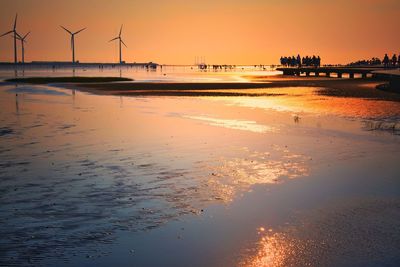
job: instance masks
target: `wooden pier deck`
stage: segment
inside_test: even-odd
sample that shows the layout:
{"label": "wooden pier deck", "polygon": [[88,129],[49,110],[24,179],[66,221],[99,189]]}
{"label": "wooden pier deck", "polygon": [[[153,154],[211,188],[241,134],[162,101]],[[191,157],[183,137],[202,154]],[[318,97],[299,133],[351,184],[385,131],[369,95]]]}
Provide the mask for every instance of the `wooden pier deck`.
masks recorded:
{"label": "wooden pier deck", "polygon": [[335,73],[338,78],[342,78],[344,74],[351,78],[355,78],[355,74],[361,76],[362,78],[373,77],[375,72],[383,70],[383,67],[282,67],[277,69],[278,71],[282,71],[284,75],[301,76],[299,75],[312,76],[318,77],[322,74],[327,77],[331,77]]}

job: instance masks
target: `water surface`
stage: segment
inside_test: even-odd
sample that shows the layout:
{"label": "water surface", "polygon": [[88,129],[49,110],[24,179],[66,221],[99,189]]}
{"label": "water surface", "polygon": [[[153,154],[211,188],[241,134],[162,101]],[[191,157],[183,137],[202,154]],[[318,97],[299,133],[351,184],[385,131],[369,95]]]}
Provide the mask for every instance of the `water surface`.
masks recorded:
{"label": "water surface", "polygon": [[[370,266],[386,264],[393,267],[400,261],[398,224],[399,214],[400,170],[398,166],[400,103],[394,102],[320,96],[317,88],[260,89],[278,94],[270,97],[132,97],[98,96],[70,89],[48,86],[1,84],[0,92],[0,265],[35,266],[135,265],[140,266],[292,266],[317,265],[322,261],[326,266],[349,265]],[[343,250],[331,248],[344,246]],[[357,246],[361,242],[369,246]]]}

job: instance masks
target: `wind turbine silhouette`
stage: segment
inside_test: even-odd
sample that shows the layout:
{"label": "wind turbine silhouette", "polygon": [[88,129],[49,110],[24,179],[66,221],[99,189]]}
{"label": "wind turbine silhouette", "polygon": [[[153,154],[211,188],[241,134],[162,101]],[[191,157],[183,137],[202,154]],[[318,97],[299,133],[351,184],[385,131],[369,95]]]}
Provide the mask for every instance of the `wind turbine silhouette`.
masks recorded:
{"label": "wind turbine silhouette", "polygon": [[7,32],[0,36],[0,37],[13,33],[14,45],[14,63],[16,64],[18,62],[17,51],[17,40],[18,36],[20,39],[20,35],[19,35],[16,30],[17,22],[17,17],[18,15],[16,14],[14,22],[13,30]]}
{"label": "wind turbine silhouette", "polygon": [[72,57],[72,61],[73,65],[75,62],[75,45],[74,43],[75,39],[75,35],[81,32],[87,28],[83,28],[78,31],[73,33],[64,27],[63,26],[59,26],[71,35],[71,41]]}
{"label": "wind turbine silhouette", "polygon": [[24,43],[26,43],[26,40],[25,40],[30,33],[29,31],[27,34],[26,34],[22,37],[18,36],[17,39],[21,41],[22,58],[22,63],[25,63],[24,58],[24,54],[25,52],[24,47]]}
{"label": "wind turbine silhouette", "polygon": [[122,24],[119,32],[119,35],[116,37],[110,40],[109,42],[116,40],[119,40],[119,60],[120,62],[118,63],[122,64],[123,63],[122,58],[122,50],[121,43],[126,47],[127,47],[125,43],[123,41],[121,37],[123,25]]}

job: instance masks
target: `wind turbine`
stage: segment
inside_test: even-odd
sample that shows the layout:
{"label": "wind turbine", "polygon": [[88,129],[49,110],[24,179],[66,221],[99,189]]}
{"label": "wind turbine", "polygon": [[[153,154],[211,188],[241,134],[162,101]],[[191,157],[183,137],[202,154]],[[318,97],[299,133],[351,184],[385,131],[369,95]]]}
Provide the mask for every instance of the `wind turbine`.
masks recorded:
{"label": "wind turbine", "polygon": [[75,62],[75,46],[74,42],[75,38],[75,35],[81,32],[87,28],[83,28],[78,31],[73,33],[64,27],[63,26],[59,26],[71,35],[71,43],[72,57],[72,61],[73,65]]}
{"label": "wind turbine", "polygon": [[17,20],[17,14],[16,14],[14,22],[13,30],[10,31],[5,33],[2,35],[0,37],[13,33],[14,45],[14,63],[16,64],[18,62],[17,53],[17,40],[18,36],[20,39],[20,35],[16,32]]}
{"label": "wind turbine", "polygon": [[25,40],[30,33],[29,31],[27,34],[26,34],[22,37],[18,36],[18,38],[17,39],[21,41],[22,58],[22,63],[25,63],[24,58],[24,54],[25,52],[24,47],[24,43],[26,43],[26,40]]}
{"label": "wind turbine", "polygon": [[116,37],[110,40],[109,42],[116,40],[119,40],[119,60],[121,65],[123,63],[122,58],[122,49],[121,44],[122,44],[126,47],[127,47],[125,43],[123,41],[121,37],[122,32],[122,28],[123,26],[122,24],[119,32],[119,35]]}

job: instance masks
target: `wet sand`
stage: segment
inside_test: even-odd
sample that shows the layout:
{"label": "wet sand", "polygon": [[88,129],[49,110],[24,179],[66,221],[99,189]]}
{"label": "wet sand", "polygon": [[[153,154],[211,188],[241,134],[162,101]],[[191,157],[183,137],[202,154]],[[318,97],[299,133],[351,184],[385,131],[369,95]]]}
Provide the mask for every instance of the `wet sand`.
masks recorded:
{"label": "wet sand", "polygon": [[27,78],[17,78],[7,79],[4,81],[9,82],[18,83],[39,84],[62,83],[97,83],[104,82],[102,83],[117,82],[122,82],[131,81],[133,80],[129,78],[115,77],[29,77]]}
{"label": "wet sand", "polygon": [[320,266],[382,266],[384,262],[388,266],[397,266],[400,262],[399,258],[394,255],[400,255],[400,235],[398,219],[400,218],[400,199],[381,198],[371,198],[369,199],[351,199],[341,203],[335,203],[318,210],[299,215],[294,222],[273,231],[263,230],[259,231],[260,241],[251,250],[239,265],[248,267],[271,266],[315,266],[316,262]]}
{"label": "wet sand", "polygon": [[[249,93],[248,89],[263,89],[276,88],[299,87],[318,87],[320,95],[343,97],[350,97],[396,101],[400,101],[400,94],[375,89],[382,82],[371,79],[353,79],[321,78],[308,77],[298,78],[279,76],[275,77],[251,76],[246,76],[252,82],[241,82],[235,83],[229,82],[205,83],[177,83],[171,82],[165,83],[159,82],[153,83],[131,82],[107,84],[109,83],[81,84],[77,84],[77,89],[97,94],[135,96],[233,96],[263,96],[274,95],[265,91],[261,91],[253,90]],[[237,91],[226,91],[228,88]]]}
{"label": "wet sand", "polygon": [[[398,160],[400,156],[400,104],[387,98],[341,97],[321,94],[322,87],[299,87],[290,82],[291,87],[232,89],[218,89],[220,93],[238,93],[244,91],[253,96],[210,97],[213,88],[198,88],[208,97],[125,97],[117,90],[86,89],[79,91],[75,85],[57,85],[3,84],[0,88],[0,212],[0,265],[13,266],[321,266],[399,266],[399,210],[400,188]],[[374,90],[372,82],[363,80],[344,80],[355,90]],[[266,84],[282,82],[278,78],[267,78]],[[332,90],[344,89],[338,84]],[[125,85],[107,84],[119,87]]]}

